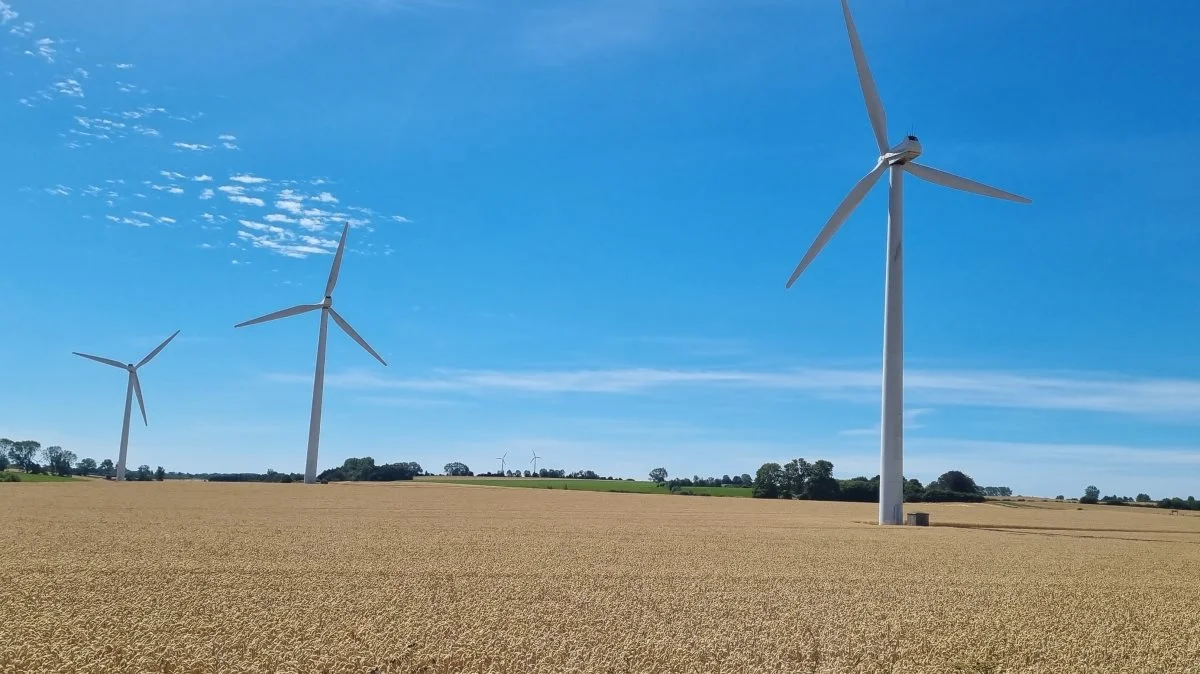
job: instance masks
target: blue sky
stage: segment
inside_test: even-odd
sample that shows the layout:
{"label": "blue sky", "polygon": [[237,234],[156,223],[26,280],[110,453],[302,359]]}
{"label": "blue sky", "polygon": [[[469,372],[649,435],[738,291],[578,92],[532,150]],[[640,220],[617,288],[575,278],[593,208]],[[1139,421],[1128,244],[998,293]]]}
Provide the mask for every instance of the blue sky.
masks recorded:
{"label": "blue sky", "polygon": [[[0,334],[0,435],[62,445],[81,456],[116,457],[124,383],[119,372],[69,355],[77,350],[133,362],[177,328],[182,335],[141,372],[151,426],[133,426],[129,461],[180,470],[302,470],[318,318],[312,314],[234,331],[232,324],[288,305],[319,301],[340,221],[353,222],[337,308],[390,364],[385,369],[339,332],[331,332],[320,467],[353,455],[492,469],[503,450],[519,466],[536,450],[544,465],[639,477],[660,464],[676,475],[751,473],[766,460],[829,458],[840,476],[877,473],[886,189],[881,182],[791,291],[782,284],[838,201],[874,163],[874,147],[837,1],[626,0],[534,2],[323,0],[185,3],[4,0],[1,4],[0,180],[8,254],[0,280],[8,324]],[[984,4],[936,0],[857,1],[854,14],[897,141],[910,129],[922,137],[925,163],[1032,197],[1029,207],[906,181],[906,475],[928,481],[951,467],[1024,493],[1076,495],[1093,482],[1105,493],[1189,495],[1200,477],[1200,264],[1190,149],[1200,138],[1192,33],[1200,9],[1181,0],[1158,5],[1027,0]]]}

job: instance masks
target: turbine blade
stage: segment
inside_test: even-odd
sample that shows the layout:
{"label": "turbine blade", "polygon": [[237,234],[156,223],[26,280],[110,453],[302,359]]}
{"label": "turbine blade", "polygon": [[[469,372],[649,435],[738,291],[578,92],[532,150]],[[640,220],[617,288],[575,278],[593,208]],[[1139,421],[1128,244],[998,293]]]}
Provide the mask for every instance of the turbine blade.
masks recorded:
{"label": "turbine blade", "polygon": [[823,248],[858,204],[863,200],[870,189],[877,181],[887,167],[885,163],[879,162],[874,169],[861,179],[851,190],[838,207],[820,232],[812,245],[786,283],[786,287],[790,288],[796,280]]}
{"label": "turbine blade", "polygon": [[322,308],[322,304],[307,304],[296,306],[278,311],[253,319],[238,324],[233,327],[237,328],[270,321],[295,315]]}
{"label": "turbine blade", "polygon": [[135,369],[141,367],[149,362],[159,353],[181,332],[178,330],[174,333],[138,363],[135,367]]}
{"label": "turbine blade", "polygon": [[349,226],[348,221],[344,226],[332,266],[325,291],[325,296],[331,296],[336,285],[342,262]]}
{"label": "turbine blade", "polygon": [[869,66],[853,21],[847,0],[842,0],[842,6],[857,72],[859,78],[872,128],[881,154],[888,150],[886,116],[871,73]]}
{"label": "turbine blade", "polygon": [[148,420],[146,414],[142,392],[140,387],[140,383],[136,371],[131,371],[130,376],[132,380],[134,392],[136,396],[140,410],[144,420],[144,424],[148,426]]}
{"label": "turbine blade", "polygon": [[925,165],[908,162],[902,166],[914,175],[927,181],[940,185],[960,190],[1001,199],[1028,204],[1033,202],[1028,198],[1008,192],[940,170]]}
{"label": "turbine blade", "polygon": [[79,356],[98,362],[123,369],[127,369],[127,365],[111,359],[101,357],[78,352],[71,352],[75,355]]}
{"label": "turbine blade", "polygon": [[342,330],[382,364],[387,365],[380,355],[333,309],[331,307],[329,310],[331,316],[337,324]]}

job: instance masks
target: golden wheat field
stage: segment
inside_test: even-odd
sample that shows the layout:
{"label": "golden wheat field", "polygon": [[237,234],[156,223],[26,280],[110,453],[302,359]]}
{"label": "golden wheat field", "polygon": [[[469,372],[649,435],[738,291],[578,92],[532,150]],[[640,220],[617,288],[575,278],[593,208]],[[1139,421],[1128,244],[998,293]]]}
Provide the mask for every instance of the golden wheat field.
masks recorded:
{"label": "golden wheat field", "polygon": [[1021,503],[929,506],[934,524],[959,523],[966,527],[876,528],[872,505],[599,493],[427,484],[313,486],[185,483],[85,483],[0,485],[5,531],[0,553],[0,672],[220,672],[1200,672],[1200,518],[1147,509]]}

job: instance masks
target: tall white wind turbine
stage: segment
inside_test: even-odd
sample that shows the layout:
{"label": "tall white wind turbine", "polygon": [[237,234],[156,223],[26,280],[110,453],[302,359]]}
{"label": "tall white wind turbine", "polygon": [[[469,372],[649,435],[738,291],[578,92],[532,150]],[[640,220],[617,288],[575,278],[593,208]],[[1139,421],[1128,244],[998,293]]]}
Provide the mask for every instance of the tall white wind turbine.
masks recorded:
{"label": "tall white wind turbine", "polygon": [[537,474],[537,462],[541,457],[536,454],[536,450],[534,450],[531,461],[533,465],[533,472],[536,477]]}
{"label": "tall white wind turbine", "polygon": [[179,329],[136,364],[126,364],[115,360],[78,352],[72,354],[128,371],[127,391],[124,410],[123,422],[118,461],[116,469],[116,480],[121,481],[125,479],[127,453],[133,396],[136,395],[140,411],[145,425],[148,425],[144,402],[137,371],[152,360],[156,356],[179,334]]}
{"label": "tall white wind turbine", "polygon": [[304,304],[285,309],[237,324],[237,328],[319,310],[321,314],[316,359],[305,474],[305,484],[315,484],[321,420],[328,320],[330,318],[351,338],[382,364],[386,366],[386,362],[333,308],[333,292],[337,282],[349,229],[349,222],[344,227],[334,258],[322,301],[316,304]]}
{"label": "tall white wind turbine", "polygon": [[503,476],[505,472],[505,460],[507,455],[507,451],[500,457],[496,457],[500,462],[500,475]]}
{"label": "tall white wind turbine", "polygon": [[912,161],[922,153],[917,137],[910,135],[897,145],[888,147],[885,113],[872,77],[846,0],[842,0],[842,7],[854,59],[868,114],[880,154],[873,168],[851,190],[834,212],[785,285],[790,288],[884,173],[889,171],[889,206],[884,319],[884,346],[882,403],[879,524],[901,524],[903,517],[902,459],[903,455],[903,372],[902,267],[902,183],[905,172],[939,185],[991,197],[1023,203],[1032,203],[1029,199]]}

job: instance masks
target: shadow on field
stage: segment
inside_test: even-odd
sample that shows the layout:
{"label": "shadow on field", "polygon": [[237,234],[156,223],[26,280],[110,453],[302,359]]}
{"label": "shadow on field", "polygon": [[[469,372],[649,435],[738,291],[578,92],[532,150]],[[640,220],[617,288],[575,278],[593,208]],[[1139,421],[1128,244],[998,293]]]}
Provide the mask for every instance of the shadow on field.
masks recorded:
{"label": "shadow on field", "polygon": [[1160,534],[1191,536],[1200,536],[1200,531],[1190,531],[1150,529],[1104,528],[1076,528],[1056,526],[979,524],[940,522],[930,526],[981,530],[1018,535],[1032,535],[1054,537],[1063,537],[1110,540],[1200,545],[1200,540],[1170,540],[1094,535],[1079,532],[1098,533],[1111,533]]}

